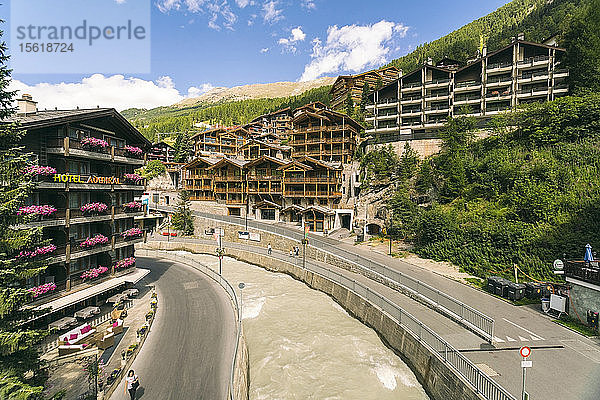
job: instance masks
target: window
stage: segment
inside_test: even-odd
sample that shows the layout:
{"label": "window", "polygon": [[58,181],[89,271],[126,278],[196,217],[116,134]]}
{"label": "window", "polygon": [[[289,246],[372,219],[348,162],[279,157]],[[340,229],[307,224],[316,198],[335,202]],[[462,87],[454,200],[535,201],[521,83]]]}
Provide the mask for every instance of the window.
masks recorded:
{"label": "window", "polygon": [[83,239],[84,239],[90,236],[90,226],[87,224],[79,224],[72,227],[71,226],[70,233],[70,239],[76,240]]}
{"label": "window", "polygon": [[261,219],[268,220],[275,220],[275,210],[273,209],[261,209]]}
{"label": "window", "polygon": [[328,202],[327,204],[327,199],[320,199],[319,201],[319,205],[326,206],[327,206]]}
{"label": "window", "polygon": [[295,205],[301,205],[301,199],[299,198],[293,198],[292,200],[292,204]]}
{"label": "window", "polygon": [[153,203],[159,203],[159,194],[153,194]]}
{"label": "window", "polygon": [[78,161],[70,160],[69,163],[69,173],[72,174],[79,174],[84,175],[89,174],[90,166],[89,167],[89,162],[85,161]]}
{"label": "window", "polygon": [[310,198],[308,199],[307,200],[307,204],[310,205],[314,205],[314,199]]}
{"label": "window", "polygon": [[89,193],[85,192],[70,192],[69,195],[69,208],[72,209],[78,209],[83,205],[89,203],[89,199],[90,197]]}

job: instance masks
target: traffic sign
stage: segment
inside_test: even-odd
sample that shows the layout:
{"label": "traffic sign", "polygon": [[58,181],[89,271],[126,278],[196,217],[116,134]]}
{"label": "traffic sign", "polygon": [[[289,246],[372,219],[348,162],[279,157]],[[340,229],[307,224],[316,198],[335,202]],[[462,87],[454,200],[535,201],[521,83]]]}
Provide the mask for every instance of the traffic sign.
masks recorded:
{"label": "traffic sign", "polygon": [[530,360],[525,360],[521,361],[521,367],[524,368],[531,368],[532,366],[532,361]]}
{"label": "traffic sign", "polygon": [[564,263],[562,260],[558,259],[556,259],[553,264],[554,270],[558,271],[562,271],[564,267]]}
{"label": "traffic sign", "polygon": [[305,240],[308,236],[308,234],[310,230],[310,227],[307,225],[305,225],[305,227],[304,231],[305,235],[304,234]]}
{"label": "traffic sign", "polygon": [[527,358],[531,353],[531,349],[529,347],[525,346],[524,346],[520,348],[520,353],[522,357]]}

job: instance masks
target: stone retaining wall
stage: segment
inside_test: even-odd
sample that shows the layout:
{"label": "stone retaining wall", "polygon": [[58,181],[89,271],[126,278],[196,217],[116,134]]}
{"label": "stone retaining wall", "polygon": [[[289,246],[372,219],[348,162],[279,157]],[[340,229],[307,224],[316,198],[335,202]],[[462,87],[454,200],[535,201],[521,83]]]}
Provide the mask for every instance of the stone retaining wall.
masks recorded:
{"label": "stone retaining wall", "polygon": [[[282,260],[244,250],[232,248],[226,250],[226,255],[242,261],[260,266],[270,271],[285,273],[315,289],[327,294],[357,319],[377,332],[387,346],[395,351],[412,370],[425,390],[432,399],[437,400],[459,399],[464,400],[480,400],[484,399],[446,363],[390,316],[350,290],[321,276]],[[197,243],[165,242],[148,242],[145,248],[164,250],[181,250],[204,254],[214,254],[215,247],[207,244]],[[271,240],[271,244],[275,248],[275,240]]]}

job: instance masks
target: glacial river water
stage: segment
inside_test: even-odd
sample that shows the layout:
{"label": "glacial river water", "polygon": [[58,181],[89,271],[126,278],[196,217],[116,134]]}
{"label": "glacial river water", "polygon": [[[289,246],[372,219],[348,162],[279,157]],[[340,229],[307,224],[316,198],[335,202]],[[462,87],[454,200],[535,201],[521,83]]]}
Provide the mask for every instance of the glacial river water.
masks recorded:
{"label": "glacial river water", "polygon": [[[250,400],[303,399],[386,400],[429,399],[412,372],[394,353],[383,344],[375,332],[352,317],[328,296],[312,289],[284,274],[271,273],[261,268],[226,257],[223,261],[223,275],[237,289],[238,282],[243,282],[247,285],[243,292],[243,322],[250,358]],[[206,265],[218,268],[218,258],[211,256],[197,255],[198,260]]]}

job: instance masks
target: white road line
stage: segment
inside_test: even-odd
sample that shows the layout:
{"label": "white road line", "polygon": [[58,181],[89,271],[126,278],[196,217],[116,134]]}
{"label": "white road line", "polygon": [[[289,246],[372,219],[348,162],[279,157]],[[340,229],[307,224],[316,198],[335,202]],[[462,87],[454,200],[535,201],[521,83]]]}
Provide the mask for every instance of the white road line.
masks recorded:
{"label": "white road line", "polygon": [[504,343],[505,341],[499,338],[494,336],[493,341],[499,343]]}
{"label": "white road line", "polygon": [[542,340],[542,339],[536,336],[532,335],[530,336],[533,341],[537,341]]}
{"label": "white road line", "polygon": [[539,335],[535,334],[534,332],[530,331],[523,327],[511,321],[510,321],[505,318],[503,318],[504,321],[518,328],[519,328],[533,336],[534,336],[540,339],[541,340],[545,340],[544,338]]}
{"label": "white road line", "polygon": [[530,340],[521,336],[518,336],[520,341],[528,341]]}
{"label": "white road line", "polygon": [[517,340],[512,338],[508,336],[506,336],[507,340],[510,342],[516,342]]}

